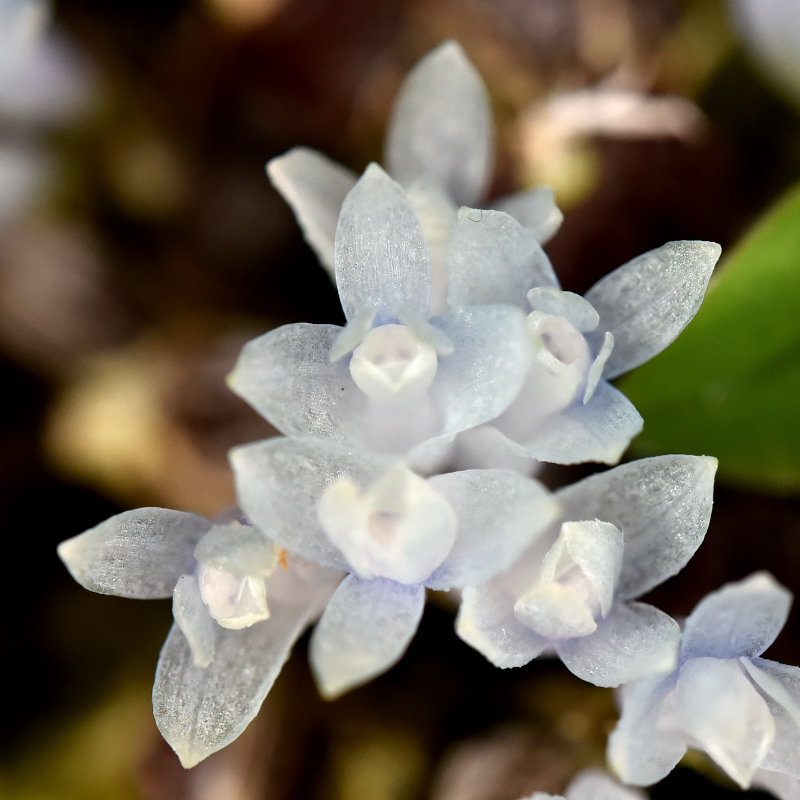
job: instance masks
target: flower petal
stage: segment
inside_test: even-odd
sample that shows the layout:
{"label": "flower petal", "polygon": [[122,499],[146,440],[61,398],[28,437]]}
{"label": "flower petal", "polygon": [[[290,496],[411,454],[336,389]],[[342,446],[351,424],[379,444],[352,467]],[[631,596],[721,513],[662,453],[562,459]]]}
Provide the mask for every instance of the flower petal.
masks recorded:
{"label": "flower petal", "polygon": [[299,323],[280,327],[247,343],[242,350],[235,368],[228,378],[228,385],[280,431],[287,435],[311,435],[324,438],[353,439],[358,437],[357,421],[366,407],[366,397],[353,381],[346,362],[330,363],[329,356],[334,341],[342,330],[339,326]]}
{"label": "flower petal", "polygon": [[493,125],[488,96],[482,80],[458,43],[448,40],[419,61],[407,76],[396,99],[387,136],[385,159],[391,174],[405,186],[422,177],[436,180],[458,205],[476,202],[483,194],[488,182],[493,150]]}
{"label": "flower petal", "polygon": [[454,346],[454,353],[439,358],[437,376],[430,390],[444,418],[444,435],[451,435],[494,419],[508,407],[522,388],[528,368],[529,350],[525,328],[525,314],[513,306],[479,306],[450,312],[432,319],[431,323],[445,333]]}
{"label": "flower petal", "polygon": [[800,751],[800,668],[785,665],[759,658],[741,658],[740,661],[751,679],[761,691],[775,721],[776,733],[773,745],[760,766],[764,769],[791,775],[794,779],[800,779],[800,760],[797,755]]}
{"label": "flower petal", "polygon": [[480,653],[495,666],[503,669],[523,666],[541,654],[548,647],[549,642],[521,623],[514,614],[515,595],[506,591],[497,578],[495,581],[477,586],[466,587],[462,593],[462,600],[456,622],[456,633],[464,641]]}
{"label": "flower petal", "polygon": [[341,207],[346,196],[356,183],[357,177],[352,171],[332,161],[321,153],[306,147],[294,147],[286,153],[269,161],[267,165],[267,173],[273,185],[291,207],[305,238],[330,276],[334,278],[334,244],[337,224]]}
{"label": "flower petal", "polygon": [[588,636],[559,641],[556,645],[557,652],[569,670],[584,680],[599,686],[614,687],[658,673],[667,672],[674,668],[680,641],[680,628],[672,618],[647,603],[616,603],[608,617],[597,620],[597,630]]}
{"label": "flower petal", "polygon": [[335,569],[349,569],[346,559],[325,533],[318,519],[318,506],[325,489],[343,476],[348,476],[361,487],[369,484],[392,465],[392,460],[366,453],[326,440],[277,438],[235,448],[229,455],[235,474],[239,502],[249,519],[278,545],[307,559]]}
{"label": "flower petal", "polygon": [[566,800],[647,800],[647,796],[643,792],[622,785],[604,770],[590,768],[583,770],[575,776],[568,786],[565,792]]}
{"label": "flower petal", "polygon": [[57,547],[59,556],[77,582],[91,591],[141,599],[170,598],[180,575],[193,571],[194,566],[193,550],[197,542],[210,528],[212,523],[204,518],[190,513],[158,508],[141,508],[116,515],[84,533],[63,542]]}
{"label": "flower petal", "polygon": [[639,786],[646,786],[657,782],[668,775],[686,753],[687,744],[678,727],[673,708],[674,702],[674,677],[654,676],[623,687],[620,695],[622,703],[620,720],[608,740],[607,756],[611,767],[624,783]]}
{"label": "flower petal", "polygon": [[362,580],[351,574],[341,583],[328,604],[312,635],[309,658],[320,692],[326,699],[332,699],[388,670],[401,658],[416,631],[424,609],[425,588],[421,586],[408,586],[384,579]]}
{"label": "flower petal", "polygon": [[681,659],[705,656],[722,659],[744,656],[757,656],[764,652],[775,639],[785,624],[792,601],[792,594],[777,582],[768,572],[756,572],[742,581],[727,584],[719,590],[708,595],[698,604],[686,621],[681,650]]}
{"label": "flower petal", "polygon": [[616,595],[623,600],[640,596],[682,569],[703,541],[710,520],[716,459],[696,456],[670,455],[638,460],[590,477],[558,491],[555,497],[562,506],[564,520],[595,518],[613,523],[623,532],[625,543],[622,569]]}
{"label": "flower petal", "polygon": [[598,331],[601,337],[607,330],[613,334],[615,345],[605,369],[605,378],[611,379],[647,361],[674,341],[698,311],[714,267],[722,250],[716,243],[698,241],[675,241],[638,256],[602,279],[584,295],[600,314],[601,322]]}
{"label": "flower petal", "polygon": [[173,593],[173,614],[175,621],[189,644],[195,664],[199,667],[207,667],[214,659],[215,650],[216,626],[200,594],[197,578],[192,575],[181,575]]}
{"label": "flower petal", "polygon": [[557,507],[551,496],[541,484],[509,470],[469,470],[439,475],[428,480],[430,486],[445,496],[455,511],[458,519],[456,540],[447,558],[425,583],[429,588],[441,590],[483,583],[512,565],[537,536],[541,535],[557,515]]}
{"label": "flower petal", "polygon": [[530,289],[539,286],[559,286],[550,261],[532,234],[510,216],[500,211],[483,211],[464,207],[459,210],[448,253],[449,301],[451,308],[506,303],[528,310],[527,294]]}
{"label": "flower petal", "polygon": [[336,282],[345,315],[349,320],[366,308],[377,308],[380,315],[391,318],[399,308],[408,308],[426,317],[429,310],[431,277],[428,248],[420,222],[404,190],[373,162],[344,200],[338,222],[335,246]]}
{"label": "flower petal", "polygon": [[676,686],[676,713],[684,731],[706,751],[723,770],[744,789],[748,788],[753,774],[760,765],[773,743],[775,732],[774,722],[766,703],[747,678],[738,662],[714,658],[694,658],[685,663],[681,669]]}
{"label": "flower petal", "polygon": [[241,630],[217,629],[215,658],[206,668],[195,665],[189,644],[177,625],[172,628],[160,655],[153,692],[154,712],[157,724],[164,737],[177,753],[184,767],[191,767],[236,739],[255,716],[286,660],[294,643],[312,619],[319,613],[336,585],[339,576],[290,555],[289,569],[276,571],[268,586],[272,615],[270,619]]}
{"label": "flower petal", "polygon": [[763,768],[757,770],[754,774],[751,783],[751,788],[756,789],[764,789],[768,792],[781,800],[800,800],[800,780],[790,775],[778,772],[772,771]]}
{"label": "flower petal", "polygon": [[592,461],[609,464],[617,463],[633,438],[641,431],[643,424],[642,418],[627,398],[613,386],[601,379],[588,403],[584,405],[580,400],[551,418],[536,435],[534,439],[524,444],[531,456],[542,461],[561,464],[571,464]]}
{"label": "flower petal", "polygon": [[[506,196],[493,201],[493,207],[511,216],[530,232],[541,245],[545,244],[553,237],[560,227],[563,221],[563,214],[556,204],[553,191],[550,187],[544,186]],[[558,286],[557,281],[554,285]]]}

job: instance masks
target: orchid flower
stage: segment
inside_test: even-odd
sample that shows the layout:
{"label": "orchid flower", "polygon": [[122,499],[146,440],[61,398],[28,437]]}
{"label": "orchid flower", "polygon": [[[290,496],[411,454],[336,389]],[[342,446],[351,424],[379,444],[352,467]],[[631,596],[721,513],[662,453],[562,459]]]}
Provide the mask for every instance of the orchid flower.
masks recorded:
{"label": "orchid flower", "polygon": [[529,365],[525,385],[512,404],[480,434],[501,443],[520,455],[561,464],[595,461],[616,464],[631,440],[642,429],[643,420],[629,400],[608,382],[655,356],[678,336],[698,311],[720,251],[718,244],[696,241],[675,241],[634,258],[596,283],[583,297],[561,289],[549,260],[536,240],[515,220],[503,212],[461,208],[448,255],[450,308],[454,309],[506,302],[531,311],[527,318]]}
{"label": "orchid flower", "polygon": [[784,626],[793,597],[766,572],[758,572],[741,581],[727,585],[703,599],[685,622],[677,665],[669,671],[625,686],[621,692],[622,711],[620,721],[609,739],[608,754],[612,767],[627,784],[650,785],[667,775],[690,747],[703,750],[742,788],[760,784],[787,793],[800,777],[800,669],[760,658]]}
{"label": "orchid flower", "polygon": [[536,792],[523,800],[646,800],[646,796],[642,791],[628,787],[622,785],[604,770],[589,768],[581,771],[574,777],[566,789],[563,796],[559,795],[552,795],[542,792]]}
{"label": "orchid flower", "polygon": [[[448,443],[456,433],[496,418],[522,389],[528,366],[528,348],[523,311],[512,306],[486,305],[449,312],[427,320],[430,291],[430,262],[422,228],[404,190],[373,163],[351,191],[343,204],[336,235],[336,281],[348,326],[297,324],[283,326],[247,344],[228,384],[284,434],[324,437],[382,452],[406,454],[427,442],[428,453]],[[410,458],[415,462],[422,451],[418,450]]]}
{"label": "orchid flower", "polygon": [[[386,139],[385,160],[390,175],[403,185],[421,222],[430,250],[432,277],[430,313],[435,315],[446,309],[447,287],[446,256],[459,205],[476,205],[484,198],[491,175],[493,155],[493,125],[488,93],[479,74],[456,42],[447,41],[425,56],[408,74],[396,99]],[[307,241],[333,278],[334,270],[334,238],[341,205],[356,181],[356,174],[312,149],[297,147],[266,165],[270,179],[293,209]],[[563,218],[550,189],[544,187],[493,200],[494,207],[506,211],[526,226],[539,242],[545,243],[557,230]]]}
{"label": "orchid flower", "polygon": [[[152,697],[157,725],[186,768],[190,767],[235,740],[255,716],[300,634],[321,611],[341,575],[284,553],[239,514],[229,514],[213,522],[194,514],[158,508],[144,508],[122,513],[59,545],[58,553],[72,575],[83,587],[99,593],[141,599],[172,598],[175,622],[161,650]],[[282,559],[286,568],[276,568]]]}
{"label": "orchid flower", "polygon": [[544,652],[555,651],[568,669],[582,679],[599,686],[612,687],[651,674],[671,669],[676,659],[680,632],[677,623],[657,608],[634,600],[682,569],[703,541],[710,519],[716,459],[691,456],[663,456],[635,461],[585,479],[554,493],[561,512],[546,535],[539,537],[511,569],[484,583],[466,588],[456,624],[457,634],[499,668],[520,667]]}
{"label": "orchid flower", "polygon": [[480,583],[508,568],[553,519],[556,507],[549,493],[538,483],[509,470],[471,470],[422,478],[396,458],[358,451],[329,439],[277,438],[236,448],[231,455],[240,502],[247,515],[279,545],[325,567],[350,573],[332,596],[311,638],[310,660],[321,693],[330,699],[381,674],[400,659],[416,630],[423,611],[426,589],[445,590]]}

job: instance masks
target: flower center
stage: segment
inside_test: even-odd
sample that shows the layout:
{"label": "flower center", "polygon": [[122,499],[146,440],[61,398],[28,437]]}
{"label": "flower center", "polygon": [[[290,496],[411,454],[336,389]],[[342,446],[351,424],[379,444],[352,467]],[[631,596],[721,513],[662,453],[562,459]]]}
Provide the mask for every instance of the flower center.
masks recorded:
{"label": "flower center", "polygon": [[438,365],[438,357],[434,347],[422,341],[405,325],[390,324],[377,327],[369,331],[362,342],[354,351],[350,363],[350,370],[353,380],[364,393],[374,398],[395,396],[402,392],[421,392],[428,388],[434,380]]}

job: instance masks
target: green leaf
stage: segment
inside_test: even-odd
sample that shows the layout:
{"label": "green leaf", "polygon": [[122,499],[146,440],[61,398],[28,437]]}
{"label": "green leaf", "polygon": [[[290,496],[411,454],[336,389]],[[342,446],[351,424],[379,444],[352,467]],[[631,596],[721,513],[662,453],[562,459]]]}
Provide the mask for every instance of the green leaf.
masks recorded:
{"label": "green leaf", "polygon": [[800,186],[795,187],[769,210],[717,270],[696,318],[669,348],[619,381],[619,388],[631,399],[645,420],[644,430],[633,446],[637,454],[678,453],[716,456],[720,460],[719,479],[750,488],[785,493],[800,491]]}

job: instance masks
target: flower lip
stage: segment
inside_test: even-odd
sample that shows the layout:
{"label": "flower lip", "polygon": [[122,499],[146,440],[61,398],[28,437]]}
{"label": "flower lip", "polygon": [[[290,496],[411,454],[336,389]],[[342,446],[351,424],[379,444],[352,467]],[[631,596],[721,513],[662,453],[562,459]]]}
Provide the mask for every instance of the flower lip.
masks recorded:
{"label": "flower lip", "polygon": [[270,614],[267,606],[266,585],[263,577],[239,577],[221,568],[200,564],[198,572],[198,580],[201,598],[208,608],[210,615],[223,627],[231,629],[242,629],[269,618]]}
{"label": "flower lip", "polygon": [[438,358],[435,348],[415,335],[408,326],[396,324],[386,324],[370,330],[353,353],[350,363],[350,373],[355,383],[365,394],[376,399],[395,396],[403,392],[421,392],[427,389],[435,378],[438,366]]}

